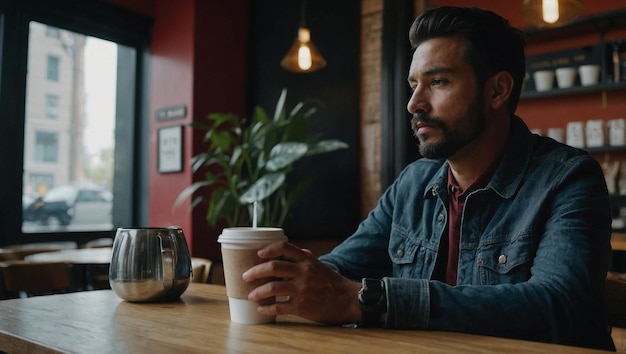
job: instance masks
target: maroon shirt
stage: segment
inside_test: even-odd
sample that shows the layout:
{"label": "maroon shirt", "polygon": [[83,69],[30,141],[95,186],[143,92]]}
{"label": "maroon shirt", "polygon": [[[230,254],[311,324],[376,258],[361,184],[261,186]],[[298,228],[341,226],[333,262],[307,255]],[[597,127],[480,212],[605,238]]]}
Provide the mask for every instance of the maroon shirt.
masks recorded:
{"label": "maroon shirt", "polygon": [[[457,280],[459,256],[459,246],[461,234],[462,213],[467,196],[474,191],[485,187],[488,183],[497,165],[495,164],[462,192],[452,173],[451,169],[448,170],[448,192],[449,196],[448,215],[448,223],[447,228],[448,240],[443,242],[439,253],[443,256],[447,244],[447,253],[445,269],[445,282],[450,285],[455,286]],[[442,262],[438,262],[438,266],[443,266],[443,258]]]}

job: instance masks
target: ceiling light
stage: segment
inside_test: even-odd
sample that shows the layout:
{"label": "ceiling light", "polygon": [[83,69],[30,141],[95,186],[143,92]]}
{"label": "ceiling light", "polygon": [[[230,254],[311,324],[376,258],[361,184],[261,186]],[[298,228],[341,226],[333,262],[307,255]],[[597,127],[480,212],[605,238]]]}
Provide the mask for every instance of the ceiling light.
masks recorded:
{"label": "ceiling light", "polygon": [[302,5],[302,9],[301,24],[298,30],[298,35],[290,49],[281,62],[281,66],[286,70],[299,73],[307,73],[316,71],[326,66],[326,61],[311,40],[310,30],[305,25],[305,3],[303,0]]}
{"label": "ceiling light", "polygon": [[523,0],[521,11],[523,17],[531,26],[540,27],[555,27],[564,25],[576,19],[582,10],[583,5],[581,0]]}

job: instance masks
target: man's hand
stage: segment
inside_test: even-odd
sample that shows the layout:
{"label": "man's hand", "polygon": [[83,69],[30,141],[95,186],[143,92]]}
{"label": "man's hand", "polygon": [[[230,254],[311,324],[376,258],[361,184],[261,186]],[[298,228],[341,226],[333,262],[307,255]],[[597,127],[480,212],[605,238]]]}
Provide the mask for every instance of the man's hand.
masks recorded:
{"label": "man's hand", "polygon": [[257,302],[276,296],[288,296],[289,301],[259,306],[257,311],[264,315],[270,315],[293,314],[317,322],[329,324],[336,324],[359,323],[361,316],[357,295],[361,285],[343,277],[319,261],[309,250],[301,249],[288,242],[280,242],[269,245],[258,251],[258,256],[269,261],[255,266],[244,272],[242,276],[244,280],[249,282],[256,279],[272,277],[277,279],[258,287],[249,293],[248,299]]}

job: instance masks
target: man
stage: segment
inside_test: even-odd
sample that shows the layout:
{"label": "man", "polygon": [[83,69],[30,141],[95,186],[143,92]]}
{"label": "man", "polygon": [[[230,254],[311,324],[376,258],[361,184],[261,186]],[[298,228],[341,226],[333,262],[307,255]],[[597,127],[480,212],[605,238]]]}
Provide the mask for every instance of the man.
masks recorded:
{"label": "man", "polygon": [[360,225],[357,231],[329,254],[318,258],[288,243],[273,244],[259,251],[260,258],[274,259],[250,269],[242,275],[246,281],[267,277],[280,279],[255,288],[248,297],[255,302],[272,296],[289,296],[289,301],[258,307],[259,312],[269,315],[292,313],[324,324],[356,324],[389,328],[448,330],[608,349],[614,349],[605,321],[602,291],[610,255],[610,209],[607,190],[599,163],[587,153],[530,133],[523,121],[514,115],[525,75],[524,36],[495,13],[475,8],[442,7],[428,10],[416,19],[409,33],[414,52],[408,78],[412,94],[407,106],[423,158],[409,165],[385,192],[376,207]]}

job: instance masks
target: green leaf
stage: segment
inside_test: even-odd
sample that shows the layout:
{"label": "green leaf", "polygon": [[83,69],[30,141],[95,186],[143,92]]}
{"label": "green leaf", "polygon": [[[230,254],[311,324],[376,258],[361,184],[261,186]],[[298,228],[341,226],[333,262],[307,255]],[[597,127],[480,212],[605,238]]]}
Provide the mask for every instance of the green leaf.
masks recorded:
{"label": "green leaf", "polygon": [[275,145],[270,152],[269,158],[265,166],[268,171],[277,171],[290,165],[294,162],[299,159],[307,153],[308,147],[306,143],[290,142],[286,142]]}
{"label": "green leaf", "polygon": [[236,165],[239,160],[242,156],[242,147],[240,146],[235,146],[233,150],[232,157],[231,155],[230,162],[230,167],[232,167]]}
{"label": "green leaf", "polygon": [[209,182],[205,181],[198,181],[200,182],[196,182],[189,186],[184,189],[178,196],[174,203],[173,209],[174,208],[175,209],[181,205],[184,201],[185,200],[199,189],[210,184]]}
{"label": "green leaf", "polygon": [[283,88],[275,109],[274,118],[273,120],[276,122],[280,121],[284,119],[285,105],[286,97],[287,93],[287,89]]}
{"label": "green leaf", "polygon": [[309,118],[311,116],[315,113],[316,113],[317,109],[318,108],[312,107],[311,107],[304,113],[304,117],[307,118]]}
{"label": "green leaf", "polygon": [[205,173],[205,180],[208,184],[209,185],[213,184],[219,181],[218,176],[213,173],[209,171]]}
{"label": "green leaf", "polygon": [[283,173],[276,172],[265,175],[258,180],[247,190],[243,193],[239,199],[240,204],[247,204],[252,203],[255,201],[262,201],[268,197],[284,184],[286,175]]}
{"label": "green leaf", "polygon": [[349,147],[349,145],[339,140],[332,139],[320,141],[311,145],[306,155],[309,156],[326,153],[334,151],[340,149],[345,149]]}
{"label": "green leaf", "polygon": [[307,140],[308,128],[306,119],[303,115],[299,114],[298,115],[292,116],[285,128],[284,141],[291,141],[306,142]]}
{"label": "green leaf", "polygon": [[240,121],[239,117],[231,113],[213,113],[208,115],[209,121],[212,121],[211,128],[214,129],[222,125],[223,124],[228,123],[234,126],[240,126]]}
{"label": "green leaf", "polygon": [[235,199],[232,195],[227,189],[223,188],[216,188],[212,193],[207,214],[207,219],[213,227],[221,218],[227,218],[238,206]]}
{"label": "green leaf", "polygon": [[251,126],[249,135],[244,139],[249,143],[251,147],[258,149],[262,149],[266,143],[267,137],[271,132],[274,126],[272,122],[268,121],[260,121],[255,123]]}
{"label": "green leaf", "polygon": [[262,151],[260,151],[257,158],[257,166],[258,170],[265,168],[266,164],[266,157],[264,152]]}
{"label": "green leaf", "polygon": [[291,111],[289,115],[290,116],[292,117],[298,115],[298,114],[304,106],[304,103],[302,102],[298,102]]}
{"label": "green leaf", "polygon": [[190,163],[192,168],[192,171],[195,172],[199,170],[202,166],[204,166],[205,162],[208,161],[209,156],[208,153],[201,153],[197,155],[196,155],[190,159]]}

